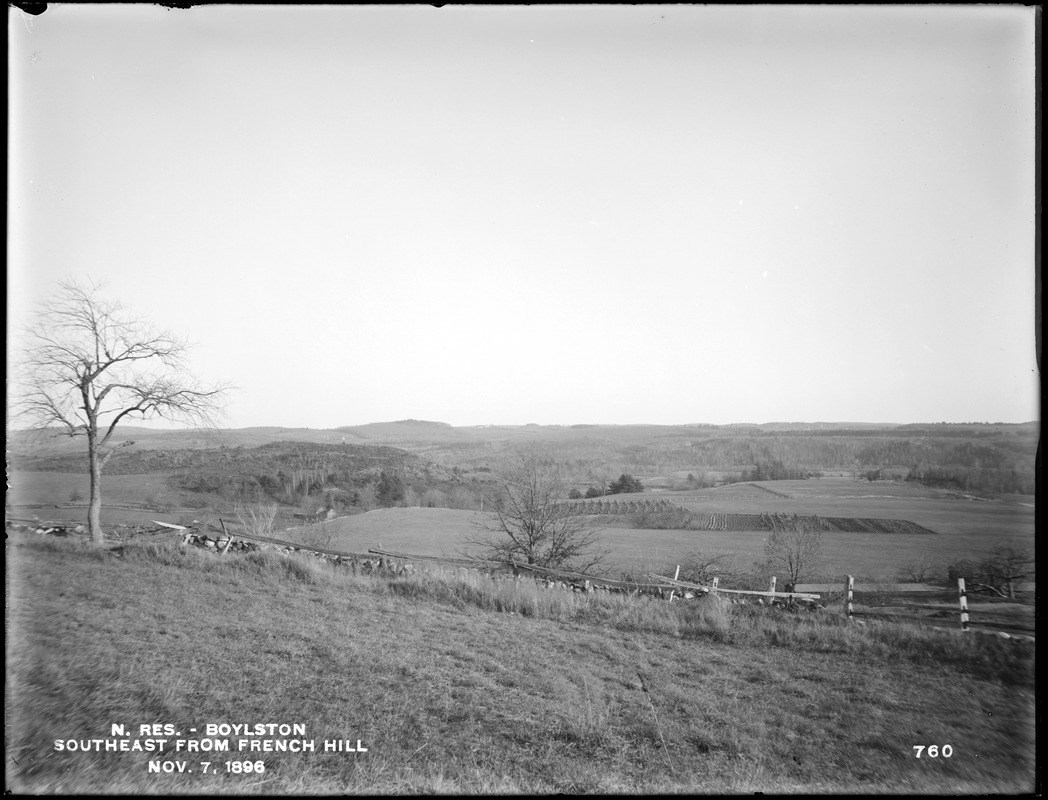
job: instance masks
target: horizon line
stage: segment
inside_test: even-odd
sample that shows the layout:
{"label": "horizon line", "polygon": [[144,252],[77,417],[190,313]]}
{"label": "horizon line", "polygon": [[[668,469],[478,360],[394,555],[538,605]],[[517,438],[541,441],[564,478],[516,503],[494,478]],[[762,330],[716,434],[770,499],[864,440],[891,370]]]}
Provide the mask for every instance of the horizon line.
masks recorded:
{"label": "horizon line", "polygon": [[[446,427],[453,429],[484,428],[585,428],[608,427],[660,427],[664,428],[707,427],[721,428],[730,427],[782,425],[831,426],[837,428],[859,425],[864,426],[893,427],[932,425],[1021,425],[1040,424],[1038,419],[1023,420],[1018,422],[975,420],[956,421],[874,422],[855,420],[834,421],[774,420],[762,422],[742,421],[723,423],[698,422],[662,423],[638,422],[619,423],[597,422],[555,423],[477,423],[456,425],[436,420],[407,418],[396,420],[385,420],[328,427],[314,427],[303,425],[283,425],[279,424],[205,427],[196,426],[154,425],[155,420],[140,420],[120,426],[116,430],[143,429],[164,432],[209,431],[237,431],[259,429],[302,430],[339,432],[349,429],[383,425],[415,424]],[[17,433],[34,431],[45,432],[49,428],[8,428],[10,433]],[[56,433],[65,429],[55,426]]]}

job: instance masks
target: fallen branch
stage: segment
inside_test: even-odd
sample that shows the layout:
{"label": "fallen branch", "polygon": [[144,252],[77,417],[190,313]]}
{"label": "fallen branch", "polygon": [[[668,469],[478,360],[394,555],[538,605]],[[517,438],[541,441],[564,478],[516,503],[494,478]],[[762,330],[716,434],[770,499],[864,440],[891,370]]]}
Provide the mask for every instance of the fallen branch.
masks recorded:
{"label": "fallen branch", "polygon": [[150,520],[155,524],[170,529],[184,531],[189,529],[185,526],[174,524],[167,523],[155,520]]}
{"label": "fallen branch", "polygon": [[985,584],[978,583],[974,583],[972,588],[979,588],[988,590],[997,594],[1004,599],[1011,599],[1000,590],[995,587]]}

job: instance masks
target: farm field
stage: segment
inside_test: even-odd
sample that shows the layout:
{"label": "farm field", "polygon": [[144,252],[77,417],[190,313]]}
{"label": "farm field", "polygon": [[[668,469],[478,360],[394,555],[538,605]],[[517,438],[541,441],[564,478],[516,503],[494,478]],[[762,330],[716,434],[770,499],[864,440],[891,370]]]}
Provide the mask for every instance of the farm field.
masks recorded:
{"label": "farm field", "polygon": [[714,511],[728,513],[769,513],[774,512],[807,515],[907,519],[941,534],[977,534],[993,538],[989,550],[1000,539],[1032,537],[1034,532],[1033,496],[1028,497],[1028,506],[1011,497],[1005,500],[966,500],[942,491],[910,484],[866,481],[843,478],[825,478],[808,481],[777,481],[758,484],[736,484],[700,492],[662,493],[658,496],[694,511]]}
{"label": "farm field", "polygon": [[[623,569],[638,570],[664,569],[683,560],[692,552],[721,552],[735,554],[741,566],[747,567],[763,558],[763,548],[768,532],[746,531],[682,531],[606,528],[601,531],[601,539],[612,547],[614,562]],[[899,569],[909,563],[924,560],[953,560],[981,555],[984,551],[980,542],[969,548],[955,544],[944,554],[941,540],[936,537],[906,535],[829,532],[823,535],[822,551],[824,562],[822,574],[831,580],[847,574],[883,578],[893,577]]]}
{"label": "farm field", "polygon": [[[15,505],[46,504],[63,506],[69,504],[86,506],[89,489],[89,476],[85,473],[73,473],[12,471],[9,475],[8,503]],[[159,505],[181,500],[181,496],[170,491],[167,486],[167,473],[138,475],[103,475],[103,510],[106,503],[121,505]],[[74,495],[80,499],[71,502]]]}
{"label": "farm field", "polygon": [[[1031,549],[1034,539],[1034,498],[1021,496],[985,501],[959,499],[957,495],[913,484],[827,478],[818,480],[736,484],[700,491],[647,493],[615,496],[618,501],[663,499],[699,513],[748,514],[788,514],[909,520],[936,532],[936,536],[826,532],[823,541],[826,577],[834,579],[842,573],[889,578],[906,564],[923,560],[936,562],[981,558],[1000,545]],[[435,508],[390,508],[344,517],[328,523],[324,533],[332,532],[332,548],[362,553],[373,546],[422,555],[457,556],[479,517],[477,512]],[[767,532],[657,530],[604,527],[599,535],[611,552],[610,566],[615,572],[661,570],[696,551],[733,552],[744,566],[760,558]],[[164,474],[105,476],[104,484],[103,524],[147,524],[153,519],[177,522],[215,513],[180,505],[188,500],[167,488]],[[8,516],[84,521],[87,501],[69,502],[74,493],[87,497],[87,475],[43,472],[11,472]]]}
{"label": "farm field", "polygon": [[[87,515],[87,504],[89,493],[89,476],[84,473],[72,473],[12,471],[8,477],[9,487],[6,499],[9,516],[17,518],[31,518],[84,521]],[[139,475],[104,475],[103,480],[103,497],[102,520],[104,525],[146,523],[160,514],[170,516],[171,509],[182,509],[187,499],[167,486],[168,474]]]}
{"label": "farm field", "polygon": [[[907,519],[935,530],[937,535],[874,534],[830,532],[823,535],[823,552],[827,578],[849,573],[871,577],[893,578],[901,567],[921,560],[936,562],[983,557],[998,545],[1007,544],[1017,547],[1032,547],[1034,532],[1033,509],[1010,503],[976,503],[969,501],[914,497],[899,504],[895,498],[847,497],[820,501],[796,500],[768,495],[772,502],[763,506],[745,506],[748,513],[787,513]],[[375,547],[423,555],[456,555],[463,546],[463,540],[481,516],[476,512],[441,509],[396,508],[374,511],[326,523],[338,542],[331,547],[359,552]],[[601,527],[600,539],[611,551],[610,565],[614,572],[663,569],[696,551],[734,552],[744,566],[761,557],[767,532],[665,530]],[[717,498],[717,505],[727,512],[745,499]],[[692,501],[681,504],[694,510],[707,510],[711,507]],[[659,495],[672,501],[672,494]]]}
{"label": "farm field", "polygon": [[461,557],[460,551],[465,545],[464,538],[476,531],[475,524],[485,518],[480,512],[435,508],[392,508],[376,510],[290,531],[282,537],[294,541],[296,536],[316,531],[332,535],[330,549],[352,552],[366,552],[370,547],[421,555]]}

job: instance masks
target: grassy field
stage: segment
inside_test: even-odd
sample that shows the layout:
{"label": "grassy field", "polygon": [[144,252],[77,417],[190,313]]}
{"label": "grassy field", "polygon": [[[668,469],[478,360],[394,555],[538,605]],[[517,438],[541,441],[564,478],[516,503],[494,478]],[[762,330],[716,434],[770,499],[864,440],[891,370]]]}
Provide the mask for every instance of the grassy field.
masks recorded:
{"label": "grassy field", "polygon": [[[910,520],[936,532],[936,536],[885,534],[833,533],[824,536],[822,575],[830,579],[848,573],[867,577],[892,578],[907,564],[923,561],[939,562],[982,558],[999,545],[1032,549],[1034,538],[1034,498],[1014,497],[989,501],[967,500],[952,494],[908,483],[876,482],[839,478],[740,484],[700,491],[619,496],[623,500],[664,498],[696,512],[769,513]],[[333,534],[331,547],[360,553],[376,547],[425,555],[458,555],[479,516],[476,512],[425,508],[392,508],[342,518],[328,525]],[[744,567],[761,557],[766,532],[648,530],[603,527],[600,538],[611,551],[610,567],[616,572],[665,569],[696,551],[731,552]],[[168,490],[164,475],[106,476],[103,524],[148,524],[151,519],[186,523],[206,512],[188,507],[193,499]],[[40,505],[12,509],[12,516],[83,520],[86,516],[86,500],[70,501],[74,493],[87,497],[87,476],[73,474],[13,472],[9,503]]]}
{"label": "grassy field", "polygon": [[[12,471],[9,476],[8,504],[16,512],[15,516],[36,515],[44,519],[86,519],[89,490],[89,476],[85,473],[32,472]],[[194,497],[171,489],[168,484],[168,473],[136,475],[103,475],[103,524],[124,524],[125,520],[151,516],[174,509],[189,509],[194,503]]]}
{"label": "grassy field", "polygon": [[[767,513],[771,512],[836,516],[907,519],[925,526],[940,534],[951,536],[973,534],[995,539],[1032,537],[1034,528],[1033,497],[1028,498],[1028,506],[1014,499],[981,501],[965,499],[961,496],[914,484],[864,481],[845,478],[825,478],[820,480],[767,482],[759,485],[776,493],[745,491],[749,484],[737,484],[699,492],[681,493],[680,505],[693,510],[744,513]],[[659,495],[677,503],[672,493]]]}
{"label": "grassy field", "polygon": [[[902,484],[881,484],[845,479],[825,479],[818,481],[785,481],[768,484],[778,495],[746,485],[725,486],[720,489],[683,493],[680,500],[672,492],[657,495],[696,511],[809,514],[910,520],[933,530],[937,535],[827,533],[823,538],[824,574],[829,579],[845,574],[890,579],[909,563],[928,561],[939,563],[967,558],[980,559],[1000,544],[1032,549],[1034,538],[1034,508],[1017,501],[970,502],[922,487]],[[328,523],[335,535],[333,547],[359,552],[376,547],[423,555],[454,555],[464,547],[464,538],[481,518],[476,512],[443,509],[395,508],[374,511]],[[697,551],[734,553],[744,567],[761,558],[767,532],[654,530],[608,527],[600,530],[601,541],[611,550],[610,566],[615,571],[641,571],[663,569]],[[625,499],[655,495],[621,496]]]}
{"label": "grassy field", "polygon": [[[422,792],[548,793],[613,792],[1013,793],[1034,791],[1033,646],[992,636],[949,634],[890,624],[850,625],[836,615],[796,614],[698,601],[674,603],[541,590],[532,582],[500,582],[449,573],[396,578],[357,577],[311,559],[262,553],[222,557],[172,544],[133,544],[103,553],[70,541],[15,533],[8,541],[7,789],[16,793],[287,794]],[[306,740],[359,740],[367,752],[245,753],[232,735],[229,755],[164,751],[159,760],[185,763],[192,774],[150,774],[148,752],[56,752],[54,740],[110,738],[113,723],[129,725],[171,724],[170,740],[203,739],[204,724],[302,723]],[[264,761],[265,772],[240,775],[224,770],[226,761]],[[916,757],[918,745],[950,746],[950,757]]]}

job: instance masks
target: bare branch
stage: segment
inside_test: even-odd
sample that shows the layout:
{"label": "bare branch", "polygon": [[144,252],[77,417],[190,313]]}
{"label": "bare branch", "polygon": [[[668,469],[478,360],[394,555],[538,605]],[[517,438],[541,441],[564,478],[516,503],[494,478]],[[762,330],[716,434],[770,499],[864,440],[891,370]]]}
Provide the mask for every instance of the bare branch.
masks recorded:
{"label": "bare branch", "polygon": [[576,509],[566,502],[566,493],[556,465],[544,462],[533,452],[521,455],[512,470],[497,473],[502,484],[501,504],[477,523],[478,533],[466,538],[467,544],[477,547],[482,557],[488,560],[519,561],[550,568],[569,568],[579,571],[594,570],[601,566],[608,554],[599,547],[599,535],[588,518],[575,513]]}
{"label": "bare branch", "polygon": [[126,419],[164,418],[204,426],[214,426],[230,387],[227,383],[202,388],[186,371],[188,346],[185,340],[129,316],[121,304],[99,298],[97,285],[84,286],[71,282],[61,284],[55,295],[41,305],[36,321],[24,330],[25,339],[12,384],[12,419],[22,419],[34,429],[60,428],[69,436],[87,436],[92,490],[89,520],[93,540],[101,542],[99,481],[102,468],[118,449],[105,450],[118,424]]}
{"label": "bare branch", "polygon": [[783,525],[778,525],[773,529],[765,543],[764,551],[766,556],[764,567],[771,572],[785,575],[787,582],[793,584],[800,582],[801,578],[815,573],[822,564],[821,550],[822,544],[822,532],[811,519],[795,515]]}

